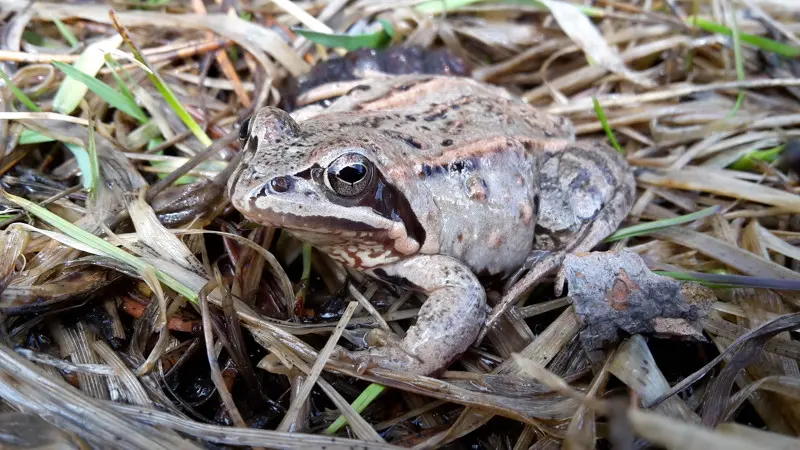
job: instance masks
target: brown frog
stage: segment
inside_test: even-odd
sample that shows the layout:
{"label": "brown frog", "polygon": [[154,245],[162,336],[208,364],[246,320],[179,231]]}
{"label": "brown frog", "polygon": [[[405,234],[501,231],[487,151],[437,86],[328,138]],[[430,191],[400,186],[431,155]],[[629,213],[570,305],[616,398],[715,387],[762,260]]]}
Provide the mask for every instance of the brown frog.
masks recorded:
{"label": "brown frog", "polygon": [[363,81],[326,107],[308,107],[290,114],[272,107],[263,108],[242,124],[240,136],[245,154],[228,183],[230,201],[248,220],[282,228],[344,264],[391,283],[429,295],[405,338],[359,352],[342,352],[358,362],[428,375],[445,367],[473,344],[487,318],[486,294],[478,276],[505,277],[521,267],[533,251],[588,250],[614,231],[630,210],[635,190],[634,177],[625,159],[609,146],[598,142],[576,142],[570,121],[543,113],[500,88],[457,76],[403,75]]}

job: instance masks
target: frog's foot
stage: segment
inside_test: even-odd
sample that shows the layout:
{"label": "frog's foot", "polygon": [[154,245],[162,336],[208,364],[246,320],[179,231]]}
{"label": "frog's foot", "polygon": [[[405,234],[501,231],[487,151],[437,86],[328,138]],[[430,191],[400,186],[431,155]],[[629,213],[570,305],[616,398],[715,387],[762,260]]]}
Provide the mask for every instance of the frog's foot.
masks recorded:
{"label": "frog's foot", "polygon": [[370,271],[373,276],[396,283],[400,279],[405,286],[427,293],[429,297],[420,309],[415,324],[409,328],[404,338],[400,342],[389,340],[382,346],[356,352],[348,352],[345,356],[359,364],[361,368],[378,367],[424,375],[429,375],[446,367],[473,344],[483,324],[487,313],[485,292],[477,278],[470,269],[455,259],[440,255],[421,255]]}
{"label": "frog's foot", "polygon": [[337,346],[332,353],[332,357],[356,364],[358,373],[362,373],[368,369],[376,367],[395,370],[404,370],[408,367],[418,367],[422,361],[402,349],[402,338],[392,332],[381,329],[371,329],[364,337],[364,342],[370,347],[366,350],[360,351],[350,351]]}
{"label": "frog's foot", "polygon": [[335,350],[334,354],[337,358],[354,363],[357,367],[357,372],[362,373],[369,369],[378,368],[407,372],[420,373],[427,373],[428,369],[423,361],[407,352],[397,345],[389,344],[389,345],[378,347],[373,347],[365,350],[352,352],[339,348]]}

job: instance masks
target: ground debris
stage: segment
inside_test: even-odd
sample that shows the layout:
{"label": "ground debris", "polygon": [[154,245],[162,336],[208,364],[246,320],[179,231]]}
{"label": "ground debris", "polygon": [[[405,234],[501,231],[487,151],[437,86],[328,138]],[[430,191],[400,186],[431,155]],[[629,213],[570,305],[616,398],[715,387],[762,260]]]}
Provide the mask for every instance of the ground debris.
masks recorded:
{"label": "ground debris", "polygon": [[[800,449],[800,311],[800,2],[789,0],[723,2],[546,0],[538,2],[412,2],[340,1],[159,2],[0,0],[0,141],[3,145],[0,189],[0,448],[279,448],[283,449],[528,448]],[[340,95],[372,88],[367,78],[408,73],[465,75],[505,89],[537,109],[569,120],[576,142],[601,141],[615,145],[634,170],[637,188],[630,214],[601,249],[630,252],[570,255],[554,284],[550,278],[571,250],[559,245],[537,251],[507,279],[484,275],[495,323],[442,373],[427,378],[379,368],[363,371],[328,355],[328,342],[355,350],[366,332],[379,327],[402,335],[419,315],[424,295],[353,271],[278,228],[257,226],[231,207],[226,182],[247,151],[239,140],[246,119],[263,106],[320,115]],[[452,137],[472,126],[448,113],[439,138],[424,145],[456,155]],[[553,136],[541,135],[529,150],[548,153]],[[557,182],[578,188],[587,178],[581,174]],[[338,339],[349,303],[360,304]],[[506,126],[504,111],[485,111]],[[487,250],[485,245],[466,249],[471,256]],[[413,114],[390,118],[418,122]],[[398,101],[416,95],[402,89]],[[500,212],[517,205],[497,203]]]}
{"label": "ground debris", "polygon": [[596,350],[618,342],[626,335],[645,333],[674,338],[703,340],[701,322],[709,312],[716,298],[712,291],[696,283],[680,281],[652,273],[637,254],[626,251],[614,252],[596,252],[567,255],[561,270],[567,281],[570,299],[583,326],[580,337],[586,351]]}

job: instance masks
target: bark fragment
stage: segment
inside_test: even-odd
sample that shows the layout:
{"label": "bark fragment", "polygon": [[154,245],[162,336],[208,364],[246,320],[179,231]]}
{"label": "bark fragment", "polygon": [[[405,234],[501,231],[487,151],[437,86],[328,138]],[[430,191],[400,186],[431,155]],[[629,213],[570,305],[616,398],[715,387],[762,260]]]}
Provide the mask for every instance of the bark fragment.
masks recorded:
{"label": "bark fragment", "polygon": [[583,326],[580,337],[587,351],[596,350],[617,342],[628,335],[643,333],[682,339],[703,339],[701,322],[710,310],[716,298],[711,290],[693,282],[684,282],[652,273],[637,254],[626,251],[616,252],[594,252],[567,255],[561,270],[567,281],[569,297]]}

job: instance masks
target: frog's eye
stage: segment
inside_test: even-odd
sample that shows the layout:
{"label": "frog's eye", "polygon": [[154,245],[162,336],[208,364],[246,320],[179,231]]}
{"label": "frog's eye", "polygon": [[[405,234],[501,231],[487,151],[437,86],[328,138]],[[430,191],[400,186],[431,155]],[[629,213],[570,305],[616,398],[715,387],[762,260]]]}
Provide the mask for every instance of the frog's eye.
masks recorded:
{"label": "frog's eye", "polygon": [[372,179],[374,169],[372,163],[362,155],[356,153],[352,153],[341,156],[328,166],[326,181],[326,185],[338,195],[349,197],[355,196],[361,194],[369,186]]}
{"label": "frog's eye", "polygon": [[249,136],[250,128],[250,124],[252,116],[249,116],[241,123],[239,131],[239,139],[242,144],[246,141]]}

